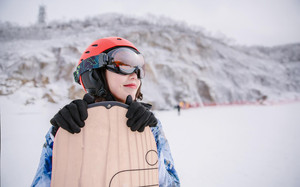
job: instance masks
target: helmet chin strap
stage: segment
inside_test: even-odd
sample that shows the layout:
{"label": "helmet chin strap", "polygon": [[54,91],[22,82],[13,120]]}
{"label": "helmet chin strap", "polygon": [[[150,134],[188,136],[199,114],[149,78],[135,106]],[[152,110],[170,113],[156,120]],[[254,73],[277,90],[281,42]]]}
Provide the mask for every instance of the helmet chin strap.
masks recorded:
{"label": "helmet chin strap", "polygon": [[106,68],[105,70],[104,68],[100,70],[100,75],[101,73],[102,82],[105,84],[102,86],[103,87],[99,89],[99,91],[102,95],[99,97],[103,97],[108,101],[116,101],[114,97],[111,93],[108,87],[108,84],[106,78]]}

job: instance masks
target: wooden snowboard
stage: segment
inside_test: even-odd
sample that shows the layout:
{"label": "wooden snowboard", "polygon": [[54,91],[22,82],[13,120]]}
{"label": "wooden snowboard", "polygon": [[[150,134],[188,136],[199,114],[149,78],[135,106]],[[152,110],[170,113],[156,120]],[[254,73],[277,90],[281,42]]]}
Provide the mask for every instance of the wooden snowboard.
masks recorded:
{"label": "wooden snowboard", "polygon": [[100,102],[88,106],[88,118],[85,122],[85,127],[82,128],[80,134],[72,134],[60,128],[55,137],[53,150],[52,171],[51,187],[132,187],[159,186],[158,177],[158,155],[155,140],[149,127],[145,128],[145,131],[141,133],[137,132],[132,132],[126,125],[127,118],[125,117],[128,106],[122,103],[116,102]]}

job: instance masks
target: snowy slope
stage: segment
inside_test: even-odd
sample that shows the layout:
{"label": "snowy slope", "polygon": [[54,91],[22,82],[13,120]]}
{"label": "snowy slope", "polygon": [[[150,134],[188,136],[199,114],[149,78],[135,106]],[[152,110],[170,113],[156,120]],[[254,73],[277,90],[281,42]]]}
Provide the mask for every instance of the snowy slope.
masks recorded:
{"label": "snowy slope", "polygon": [[300,103],[294,104],[270,106],[248,106],[226,107],[209,107],[201,109],[194,109],[183,111],[182,116],[176,116],[176,112],[158,112],[157,115],[161,120],[164,125],[164,129],[171,145],[172,153],[184,187],[196,186],[211,187],[278,187],[286,186],[291,187],[296,187],[300,186],[300,165],[299,161],[300,153],[300,139],[299,135],[300,129],[300,116],[297,114],[300,108]]}
{"label": "snowy slope", "polygon": [[151,102],[156,109],[170,109],[180,101],[203,104],[219,104],[239,102],[256,102],[261,99],[265,99],[270,102],[284,100],[295,100],[300,98],[300,44],[293,44],[269,48],[256,46],[252,47],[238,46],[228,43],[226,38],[216,38],[211,36],[201,28],[188,26],[184,23],[175,21],[167,18],[150,16],[149,19],[141,19],[115,14],[108,15],[89,18],[85,20],[75,20],[68,22],[53,22],[43,26],[35,25],[28,27],[20,27],[5,23],[0,23],[0,94],[11,96],[14,92],[17,97],[27,95],[21,103],[29,104],[44,100],[56,103],[65,98],[74,99],[82,96],[81,87],[73,82],[72,74],[81,54],[90,43],[98,38],[110,36],[121,36],[133,42],[144,55],[147,61],[146,74],[142,90],[145,96],[145,101]]}

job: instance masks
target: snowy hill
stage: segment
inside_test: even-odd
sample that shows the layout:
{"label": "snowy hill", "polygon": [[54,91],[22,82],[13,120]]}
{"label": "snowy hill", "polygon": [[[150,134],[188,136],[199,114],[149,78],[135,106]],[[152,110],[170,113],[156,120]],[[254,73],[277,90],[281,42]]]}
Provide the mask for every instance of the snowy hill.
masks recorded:
{"label": "snowy hill", "polygon": [[133,42],[145,57],[147,63],[146,72],[146,77],[143,82],[144,101],[152,102],[157,109],[170,109],[180,101],[204,104],[220,104],[238,102],[256,102],[263,99],[270,101],[291,100],[300,99],[300,44],[291,44],[283,46],[277,46],[270,48],[259,46],[248,47],[229,44],[226,39],[212,37],[200,28],[190,27],[184,23],[160,17],[153,17],[146,19],[140,19],[122,15],[111,14],[105,16],[101,15],[83,20],[75,20],[68,22],[53,22],[43,26],[20,27],[6,23],[0,23],[0,94],[15,98],[21,95],[25,100],[20,101],[24,104],[35,103],[39,100],[45,100],[56,103],[63,99],[74,99],[82,96],[81,86],[74,83],[72,74],[84,49],[93,41],[102,37],[115,36],[123,37]]}

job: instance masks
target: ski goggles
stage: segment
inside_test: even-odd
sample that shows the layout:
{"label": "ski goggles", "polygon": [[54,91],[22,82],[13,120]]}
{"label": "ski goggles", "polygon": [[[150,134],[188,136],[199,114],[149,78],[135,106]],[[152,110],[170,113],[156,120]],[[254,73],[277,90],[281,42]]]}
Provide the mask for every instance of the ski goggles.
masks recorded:
{"label": "ski goggles", "polygon": [[93,69],[96,69],[104,67],[110,71],[120,74],[127,75],[129,75],[136,72],[138,79],[140,79],[144,78],[145,74],[144,68],[145,64],[143,56],[138,52],[133,49],[126,47],[121,47],[112,50],[107,53],[102,53],[98,55],[94,56],[93,56],[82,61],[77,67],[75,72],[74,73],[74,78],[76,82],[80,83],[79,78],[82,74]]}

